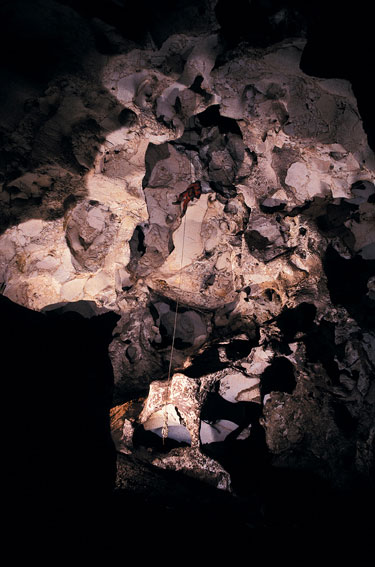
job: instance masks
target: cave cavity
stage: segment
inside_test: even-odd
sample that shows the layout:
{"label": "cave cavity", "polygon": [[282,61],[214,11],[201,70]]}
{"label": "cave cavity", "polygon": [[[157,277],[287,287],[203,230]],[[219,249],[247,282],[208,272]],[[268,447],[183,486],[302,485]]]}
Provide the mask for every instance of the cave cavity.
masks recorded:
{"label": "cave cavity", "polygon": [[202,88],[202,84],[204,81],[204,77],[201,75],[197,75],[189,88],[191,91],[197,94],[201,95],[206,103],[209,103],[213,96],[204,89]]}
{"label": "cave cavity", "polygon": [[274,358],[270,365],[265,369],[261,376],[260,385],[261,398],[264,399],[264,396],[274,391],[283,392],[291,394],[293,393],[296,386],[296,381],[294,365],[286,357],[280,356]]}
{"label": "cave cavity", "polygon": [[[238,495],[247,495],[252,492],[254,485],[259,485],[269,464],[269,453],[266,442],[264,429],[260,423],[262,409],[261,405],[253,402],[230,402],[224,398],[214,389],[207,397],[202,407],[201,416],[201,422],[211,424],[213,428],[232,424],[232,431],[227,434],[224,440],[203,443],[201,449],[203,453],[219,462],[230,474],[233,492]],[[249,430],[243,438],[241,433],[248,428]]]}
{"label": "cave cavity", "polygon": [[219,353],[220,345],[213,344],[209,346],[201,353],[200,353],[193,358],[191,365],[184,369],[184,373],[187,377],[194,378],[199,378],[205,375],[222,370],[229,365],[225,362],[221,361]]}
{"label": "cave cavity", "polygon": [[184,425],[180,425],[176,426],[172,425],[168,425],[168,436],[163,439],[162,432],[162,426],[154,429],[146,429],[142,423],[135,428],[132,439],[133,446],[135,450],[142,448],[151,449],[161,453],[167,453],[174,449],[182,447],[189,447],[191,444],[191,440],[190,435],[187,429]]}
{"label": "cave cavity", "polygon": [[322,319],[317,326],[309,333],[304,338],[307,359],[311,362],[320,362],[327,373],[333,384],[339,384],[339,379],[340,373],[338,364],[336,358],[341,361],[344,356],[344,344],[336,345],[335,338],[335,323]]}
{"label": "cave cavity", "polygon": [[242,139],[242,133],[237,121],[235,119],[223,116],[220,113],[220,105],[210,105],[207,109],[200,113],[196,115],[196,119],[198,124],[198,127],[203,128],[214,127],[218,127],[220,134],[226,134],[230,133],[235,134]]}
{"label": "cave cavity", "polygon": [[98,307],[94,300],[78,300],[71,302],[60,302],[53,304],[46,305],[40,312],[52,315],[60,315],[71,312],[77,313],[85,318],[89,319],[93,317],[97,316],[109,311],[108,309]]}
{"label": "cave cavity", "polygon": [[259,0],[252,1],[242,0],[218,0],[215,9],[216,18],[220,26],[220,34],[229,51],[237,46],[240,42],[245,42],[254,47],[266,47],[287,38],[304,36],[307,31],[307,9],[302,5],[298,5],[294,0],[282,3],[278,1],[274,2]]}
{"label": "cave cavity", "polygon": [[356,219],[358,216],[358,204],[353,203],[348,200],[341,199],[339,204],[329,203],[323,213],[316,218],[316,222],[319,229],[324,235],[332,237],[338,236],[352,249],[354,245],[354,238],[350,230],[345,226],[345,222],[350,219]]}
{"label": "cave cavity", "polygon": [[313,303],[303,302],[293,308],[284,308],[280,315],[277,318],[277,323],[283,335],[286,342],[291,342],[298,332],[309,333],[313,328],[317,310],[316,306]]}
{"label": "cave cavity", "polygon": [[145,155],[145,174],[142,181],[142,185],[143,189],[148,186],[149,180],[151,176],[152,171],[158,162],[166,159],[170,157],[169,146],[168,142],[163,143],[159,145],[149,142]]}
{"label": "cave cavity", "polygon": [[134,230],[133,234],[129,241],[130,255],[130,259],[127,267],[130,272],[135,272],[137,268],[138,262],[146,252],[145,239],[145,227],[141,224],[136,226]]}
{"label": "cave cavity", "polygon": [[128,108],[123,108],[119,114],[118,116],[118,120],[121,125],[122,126],[130,128],[136,125],[138,121],[138,118],[136,113],[130,109]]}
{"label": "cave cavity", "polygon": [[247,339],[237,338],[232,339],[225,347],[225,351],[226,355],[229,360],[233,361],[245,358],[248,356],[253,348],[258,345],[260,337],[260,333],[257,327],[253,337]]}
{"label": "cave cavity", "polygon": [[159,342],[154,342],[153,346],[158,349],[164,349],[171,346],[174,338],[174,347],[178,350],[184,350],[188,348],[201,346],[207,338],[207,325],[205,317],[190,307],[182,305],[178,305],[172,300],[164,299],[159,298],[149,304],[149,310],[160,333]]}
{"label": "cave cavity", "polygon": [[353,416],[350,412],[347,406],[343,403],[333,399],[332,403],[334,415],[334,420],[336,424],[347,438],[355,433],[357,429],[358,423],[358,419]]}
{"label": "cave cavity", "polygon": [[327,285],[332,303],[336,305],[344,306],[350,314],[357,322],[362,327],[371,329],[375,328],[375,302],[368,294],[368,283],[371,277],[375,276],[375,260],[366,260],[358,255],[348,259],[344,258],[336,251],[331,244],[327,248],[323,258],[323,268],[327,277]]}
{"label": "cave cavity", "polygon": [[230,402],[220,395],[219,392],[214,390],[208,393],[201,410],[201,420],[213,424],[220,420],[226,420],[237,424],[236,435],[231,436],[235,438],[239,434],[241,430],[259,420],[261,413],[261,405],[254,402],[246,401]]}
{"label": "cave cavity", "polygon": [[[251,332],[250,330],[239,337],[237,334],[228,341],[222,342],[217,338],[211,339],[212,343],[205,347],[203,351],[194,356],[189,366],[184,369],[184,374],[189,377],[194,378],[198,378],[205,375],[214,373],[229,367],[234,361],[246,358],[250,354],[251,350],[259,344],[260,332],[258,327],[254,327]],[[244,334],[247,338],[243,338]]]}

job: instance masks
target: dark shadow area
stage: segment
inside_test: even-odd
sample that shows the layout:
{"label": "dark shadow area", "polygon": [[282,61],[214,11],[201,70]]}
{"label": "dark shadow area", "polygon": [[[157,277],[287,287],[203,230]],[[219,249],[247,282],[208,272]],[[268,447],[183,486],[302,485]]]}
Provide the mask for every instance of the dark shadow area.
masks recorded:
{"label": "dark shadow area", "polygon": [[191,378],[198,378],[207,374],[221,370],[227,367],[228,363],[220,361],[218,346],[214,345],[207,348],[200,354],[197,355],[193,360],[191,365],[184,369],[184,374]]}
{"label": "dark shadow area", "polygon": [[[371,512],[373,501],[359,488],[350,493],[332,493],[327,485],[313,475],[291,470],[271,469],[261,477],[252,494],[239,498],[214,489],[196,480],[187,478],[180,474],[147,467],[139,479],[139,492],[123,489],[115,494],[111,530],[116,542],[126,535],[134,546],[141,545],[142,556],[152,560],[164,539],[168,537],[168,552],[177,557],[181,556],[181,545],[193,530],[199,542],[199,560],[220,563],[224,561],[245,560],[251,547],[251,557],[266,567],[280,563],[293,566],[325,564],[356,565],[371,565],[373,546]],[[193,563],[197,557],[197,545],[192,544],[182,547],[185,560]],[[145,540],[145,530],[140,530],[145,518],[156,519]],[[152,488],[146,484],[152,480]]]}
{"label": "dark shadow area", "polygon": [[109,312],[109,310],[105,308],[99,308],[94,301],[88,300],[80,300],[73,302],[60,302],[55,304],[51,304],[44,307],[40,312],[45,313],[53,312],[53,316],[59,316],[69,312],[73,312],[77,313],[85,318],[91,318]]}
{"label": "dark shadow area", "polygon": [[[100,124],[98,109],[106,109],[114,131],[130,121],[129,114],[113,95],[98,82],[104,60],[91,55],[97,54],[95,24],[88,18],[82,17],[75,9],[53,0],[16,0],[0,2],[0,48],[4,55],[0,72],[0,182],[3,186],[0,214],[0,231],[31,218],[50,220],[62,217],[66,211],[86,196],[85,175],[93,166],[97,151],[104,138],[112,129],[107,119],[105,130]],[[135,44],[124,37],[122,49],[131,48]],[[22,178],[26,174],[37,172],[34,180]],[[82,5],[86,2],[70,2],[71,6]]]}
{"label": "dark shadow area", "polygon": [[245,0],[218,0],[216,7],[216,16],[219,23],[222,37],[227,43],[229,47],[234,47],[244,40],[254,47],[266,47],[287,38],[304,36],[306,31],[305,10],[303,5],[296,0],[257,0],[249,2]]}
{"label": "dark shadow area", "polygon": [[145,239],[145,236],[142,225],[137,225],[129,242],[131,258],[129,265],[130,267],[132,260],[134,263],[145,254],[146,248],[144,243]]}
{"label": "dark shadow area", "polygon": [[243,429],[248,426],[258,422],[261,414],[261,407],[259,404],[252,402],[244,402],[242,401],[234,403],[227,400],[221,396],[218,392],[213,391],[208,393],[202,408],[201,415],[201,419],[209,423],[214,423],[221,419],[230,421],[238,425],[238,429],[235,430],[227,436],[227,439],[236,439]]}
{"label": "dark shadow area", "polygon": [[330,245],[327,249],[323,259],[323,267],[327,277],[327,284],[333,304],[344,306],[361,327],[371,329],[375,328],[375,302],[369,295],[369,290],[367,286],[369,278],[375,275],[375,260],[365,260],[358,255],[350,259],[346,259],[340,256],[338,252]]}
{"label": "dark shadow area", "polygon": [[[136,2],[130,2],[125,0],[125,2],[89,0],[57,0],[59,3],[72,8],[80,14],[86,20],[98,19],[116,29],[125,37],[140,43],[144,42],[151,22],[152,13],[146,9],[144,0]],[[114,46],[108,43],[108,39],[100,31],[100,27],[97,25],[96,34],[96,39],[97,43],[102,49],[104,53],[111,54],[116,53]]]}
{"label": "dark shadow area", "polygon": [[[170,35],[176,33],[185,33],[193,29],[198,30],[204,26],[206,16],[208,12],[208,3],[204,0],[159,0],[155,3],[148,0],[140,0],[136,2],[129,0],[57,0],[62,4],[72,6],[86,18],[94,18],[99,19],[115,28],[125,37],[138,42],[146,41],[148,33],[159,48]],[[103,38],[98,33],[98,40]],[[103,47],[107,47],[107,43],[103,43]]]}
{"label": "dark shadow area", "polygon": [[343,4],[337,0],[327,3],[322,0],[312,3],[307,3],[305,7],[308,21],[307,42],[301,61],[301,69],[306,73],[313,76],[328,78],[343,78],[351,82],[370,147],[375,151],[375,112],[372,89],[369,87],[367,77],[372,76],[375,70],[375,61],[373,55],[372,9],[369,3],[361,0],[354,5]]}
{"label": "dark shadow area", "polygon": [[135,430],[132,438],[133,446],[136,451],[140,448],[147,448],[151,449],[160,453],[167,453],[176,448],[185,447],[189,446],[189,444],[185,442],[181,442],[176,440],[169,436],[164,439],[159,435],[155,432],[150,430],[145,430],[144,425],[139,425]]}
{"label": "dark shadow area", "polygon": [[345,405],[339,401],[333,401],[334,417],[335,422],[347,438],[355,433],[357,428],[358,423],[358,419],[352,416],[348,409],[346,405]]}
{"label": "dark shadow area", "polygon": [[[202,450],[219,462],[230,474],[236,502],[248,528],[248,541],[255,537],[258,544],[265,545],[271,541],[276,546],[274,555],[262,552],[262,559],[266,565],[271,565],[282,557],[291,565],[314,564],[318,559],[333,557],[345,561],[357,561],[359,565],[370,565],[372,544],[374,491],[367,481],[362,485],[363,479],[354,479],[351,487],[345,490],[334,489],[330,482],[304,465],[303,456],[299,459],[296,452],[292,466],[276,467],[266,445],[265,432],[258,420],[263,410],[258,404],[248,404],[246,420],[252,425],[249,438],[239,441],[231,433],[225,441],[203,445]],[[238,423],[243,415],[243,408],[235,408],[216,394],[211,395],[201,415],[210,420],[229,419]],[[335,407],[335,419],[349,436],[356,426],[341,407]],[[337,543],[343,536],[349,538],[347,545],[342,547]],[[286,552],[284,543],[293,537],[294,544]],[[364,542],[364,547],[359,550],[359,541]]]}
{"label": "dark shadow area", "polygon": [[168,147],[168,143],[164,143],[159,145],[154,144],[150,142],[148,145],[145,156],[145,174],[141,184],[143,188],[147,187],[152,171],[157,163],[158,161],[166,159],[171,156]]}
{"label": "dark shadow area", "polygon": [[235,134],[242,138],[242,133],[240,128],[236,120],[222,115],[220,113],[220,105],[212,105],[202,112],[196,115],[196,118],[198,122],[197,127],[198,129],[201,128],[217,127],[220,134],[226,134],[230,133]]}
{"label": "dark shadow area", "polygon": [[310,3],[302,3],[297,0],[257,0],[250,2],[246,0],[219,0],[215,9],[224,48],[216,63],[217,66],[229,60],[231,52],[241,41],[255,47],[266,47],[287,38],[300,37],[308,39],[302,55],[301,68],[306,74],[324,78],[343,78],[351,82],[370,147],[375,150],[375,112],[373,101],[372,90],[369,86],[367,77],[372,76],[375,70],[375,63],[373,55],[372,11],[369,3],[364,0],[360,0],[354,6],[334,0],[328,3],[321,0]]}
{"label": "dark shadow area", "polygon": [[344,345],[336,345],[335,338],[335,324],[322,318],[318,325],[315,325],[311,332],[307,334],[304,340],[306,348],[306,353],[307,357],[310,362],[320,362],[334,385],[339,383],[340,370],[337,361],[343,358],[345,353],[345,349]]}
{"label": "dark shadow area", "polygon": [[315,316],[317,311],[315,304],[303,302],[293,309],[285,308],[277,318],[277,324],[281,331],[286,342],[291,342],[298,332],[307,333],[313,329]]}
{"label": "dark shadow area", "polygon": [[259,339],[259,332],[257,328],[256,336],[252,340],[238,339],[232,339],[229,343],[225,348],[227,358],[233,361],[247,357],[250,353],[253,348],[258,345]]}
{"label": "dark shadow area", "polygon": [[113,329],[119,317],[112,312],[86,319],[76,312],[49,311],[45,314],[24,308],[0,295],[2,400],[6,418],[6,446],[3,452],[3,464],[9,480],[2,486],[9,500],[10,508],[7,517],[10,527],[15,523],[15,534],[51,534],[60,527],[65,527],[67,535],[72,527],[100,512],[112,495],[115,479],[116,455],[110,432],[109,411],[112,399],[113,373],[108,351]]}
{"label": "dark shadow area", "polygon": [[358,210],[358,205],[349,203],[342,198],[340,204],[329,203],[326,208],[323,214],[318,216],[316,220],[318,228],[327,235],[331,237],[338,236],[344,239],[349,231],[344,224],[348,219],[355,218]]}
{"label": "dark shadow area", "polygon": [[149,309],[155,324],[159,330],[159,337],[151,343],[156,350],[170,349],[174,337],[174,348],[181,350],[193,347],[197,338],[207,334],[207,329],[205,319],[199,312],[182,304],[177,305],[174,301],[164,296],[159,296],[153,292],[153,301],[149,303]]}
{"label": "dark shadow area", "polygon": [[[226,436],[225,440],[221,441],[203,444],[202,449],[204,453],[218,461],[230,474],[232,486],[235,494],[242,497],[248,496],[254,492],[254,486],[258,487],[261,478],[270,464],[270,458],[265,439],[265,432],[259,422],[262,412],[262,406],[253,402],[231,402],[222,397],[216,390],[208,393],[203,405],[201,413],[201,420],[213,425],[220,420],[227,420],[239,426]],[[251,427],[249,436],[243,440],[236,439],[246,427]]]}
{"label": "dark shadow area", "polygon": [[281,356],[282,357],[275,357],[269,366],[263,372],[260,379],[260,384],[261,398],[263,399],[265,395],[273,391],[283,392],[291,394],[295,390],[296,382],[294,368],[293,364],[286,358]]}

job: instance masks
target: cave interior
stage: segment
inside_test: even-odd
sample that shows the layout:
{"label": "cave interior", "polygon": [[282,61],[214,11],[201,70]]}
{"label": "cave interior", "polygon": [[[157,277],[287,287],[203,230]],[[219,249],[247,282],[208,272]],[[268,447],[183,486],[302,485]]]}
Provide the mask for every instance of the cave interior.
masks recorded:
{"label": "cave interior", "polygon": [[[27,306],[3,284],[0,296],[3,396],[6,418],[6,511],[3,519],[10,529],[13,553],[46,554],[52,563],[63,552],[105,553],[151,559],[160,554],[199,561],[258,557],[265,563],[371,565],[374,557],[375,275],[374,248],[359,253],[352,235],[363,220],[367,232],[373,232],[374,182],[352,181],[350,198],[315,196],[297,203],[265,195],[257,211],[237,187],[247,184],[263,157],[245,138],[243,120],[226,115],[203,71],[175,100],[172,111],[184,122],[182,131],[165,110],[154,120],[162,133],[175,127],[177,134],[148,140],[138,185],[148,212],[127,232],[128,259],[116,274],[117,304],[99,306],[93,299],[53,299],[42,308]],[[163,0],[130,2],[126,0],[3,0],[0,4],[2,67],[0,74],[0,158],[2,193],[0,216],[1,237],[27,222],[64,223],[64,244],[77,274],[93,276],[111,254],[111,229],[107,229],[108,241],[92,229],[80,232],[81,219],[96,219],[106,227],[117,224],[116,212],[90,195],[82,180],[96,166],[100,144],[118,128],[150,132],[152,85],[135,107],[121,101],[99,81],[107,61],[131,52],[159,51],[174,34],[217,35],[219,48],[210,71],[213,76],[237,61],[249,49],[258,55],[291,38],[304,41],[299,69],[309,78],[346,80],[352,87],[370,156],[375,150],[375,111],[371,81],[375,68],[370,5],[362,0],[349,6],[337,1],[299,4],[296,0]],[[191,290],[180,296],[165,290],[158,282],[179,252],[177,205],[168,206],[164,227],[158,218],[160,186],[170,187],[164,165],[187,162],[188,157],[203,180],[203,194],[194,209],[214,197],[217,209],[238,223],[227,238],[232,251],[242,250],[271,271],[274,262],[292,262],[297,245],[291,243],[287,223],[298,221],[298,240],[304,242],[317,233],[325,244],[317,246],[322,268],[321,275],[294,303],[285,301],[282,283],[261,289],[247,280],[227,301],[213,302],[221,278],[214,247],[205,249],[198,261],[212,267],[203,272],[200,294],[207,303],[196,304]],[[149,368],[156,382],[167,378],[173,342],[176,372],[182,372],[187,384],[210,384],[200,408],[200,454],[231,482],[229,492],[181,469],[155,465],[155,459],[167,463],[170,455],[193,455],[194,427],[176,401],[171,417],[171,435],[162,439],[160,419],[139,418],[150,388]],[[92,105],[106,104],[118,121],[103,125],[87,117],[64,129],[64,113],[59,117],[63,135],[46,146],[44,135],[59,112],[52,85],[60,84],[71,97],[89,96],[82,84],[98,77]],[[284,451],[282,431],[277,446],[269,443],[277,403],[290,408],[289,423],[296,422],[294,451]],[[26,196],[18,180],[29,171],[49,171],[52,167],[65,169],[50,192],[34,191]],[[248,105],[270,104],[285,136],[297,136],[279,102],[281,96],[275,87],[265,96],[255,89],[247,91]],[[126,406],[126,423],[134,424],[130,451],[120,449],[111,427],[114,409]],[[285,192],[296,149],[282,152],[276,145],[271,156]],[[224,386],[226,376],[240,376],[257,385],[245,397],[231,399]],[[104,153],[106,176],[118,179],[122,147]],[[321,436],[299,431],[297,413],[313,406],[312,429],[322,427]],[[353,464],[355,447],[366,447],[367,468],[361,475]],[[250,308],[254,304],[269,317],[240,318],[238,304]],[[186,59],[176,52],[168,61],[172,75],[182,73]],[[302,392],[300,358],[317,378]],[[16,288],[35,274],[26,271],[19,256]],[[252,374],[254,352],[268,358],[257,374]],[[199,112],[188,114],[189,96],[199,97]],[[344,342],[345,326],[345,317],[352,322],[350,341]],[[138,323],[153,334],[131,335]],[[365,402],[351,395],[358,388]],[[128,304],[130,316],[117,305]],[[67,87],[60,76],[70,76]],[[343,155],[331,155],[338,164]],[[321,294],[319,278],[326,281]],[[140,60],[136,74],[144,72]],[[216,375],[209,383],[201,378]],[[20,127],[26,136],[17,138]]]}

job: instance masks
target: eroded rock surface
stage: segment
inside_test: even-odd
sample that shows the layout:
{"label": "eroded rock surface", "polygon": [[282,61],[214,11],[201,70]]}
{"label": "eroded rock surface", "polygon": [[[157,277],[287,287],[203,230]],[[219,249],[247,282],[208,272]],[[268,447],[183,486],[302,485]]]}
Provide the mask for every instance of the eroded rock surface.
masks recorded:
{"label": "eroded rock surface", "polygon": [[[181,471],[241,494],[266,465],[311,471],[342,488],[359,478],[368,483],[374,473],[375,343],[375,159],[367,141],[350,83],[343,79],[309,77],[299,67],[306,40],[295,38],[256,48],[244,43],[229,51],[215,24],[213,2],[204,3],[211,17],[193,33],[181,25],[175,33],[138,45],[120,39],[112,28],[99,20],[95,25],[117,50],[105,56],[93,47],[85,60],[85,75],[59,70],[40,91],[23,91],[22,106],[16,123],[7,120],[2,127],[0,272],[2,293],[15,302],[37,311],[92,301],[98,310],[115,311],[119,316],[109,351],[114,372],[113,434],[118,450],[163,468]],[[189,203],[184,217],[176,198],[195,180],[201,181],[203,195]],[[90,29],[75,15],[77,28],[90,37]],[[167,421],[170,437],[161,439]]]}

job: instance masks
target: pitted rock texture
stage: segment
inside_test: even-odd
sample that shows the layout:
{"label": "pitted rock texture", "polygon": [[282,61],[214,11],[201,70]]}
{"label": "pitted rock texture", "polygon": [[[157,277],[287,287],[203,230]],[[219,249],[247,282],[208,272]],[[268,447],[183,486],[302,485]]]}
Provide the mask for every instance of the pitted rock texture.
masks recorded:
{"label": "pitted rock texture", "polygon": [[[18,115],[7,118],[2,127],[0,271],[2,293],[15,302],[38,311],[64,305],[70,310],[85,300],[120,315],[109,348],[114,374],[113,431],[120,452],[135,452],[158,466],[188,471],[191,464],[200,478],[218,474],[218,486],[241,494],[257,463],[312,471],[343,488],[354,478],[369,480],[374,473],[375,271],[375,157],[367,141],[351,84],[344,79],[311,77],[300,69],[306,41],[298,37],[253,47],[246,42],[228,48],[215,22],[223,3],[204,2],[207,18],[192,30],[180,20],[176,30],[138,44],[121,38],[114,29],[99,20],[90,25],[67,7],[81,41],[91,47],[77,62],[78,70],[58,68],[43,86],[20,85]],[[159,431],[165,405],[171,427],[182,427],[173,439],[175,453],[163,457]],[[176,199],[195,180],[202,182],[202,196],[190,203],[184,216]],[[93,29],[113,47],[113,52],[103,54],[96,44]]]}

